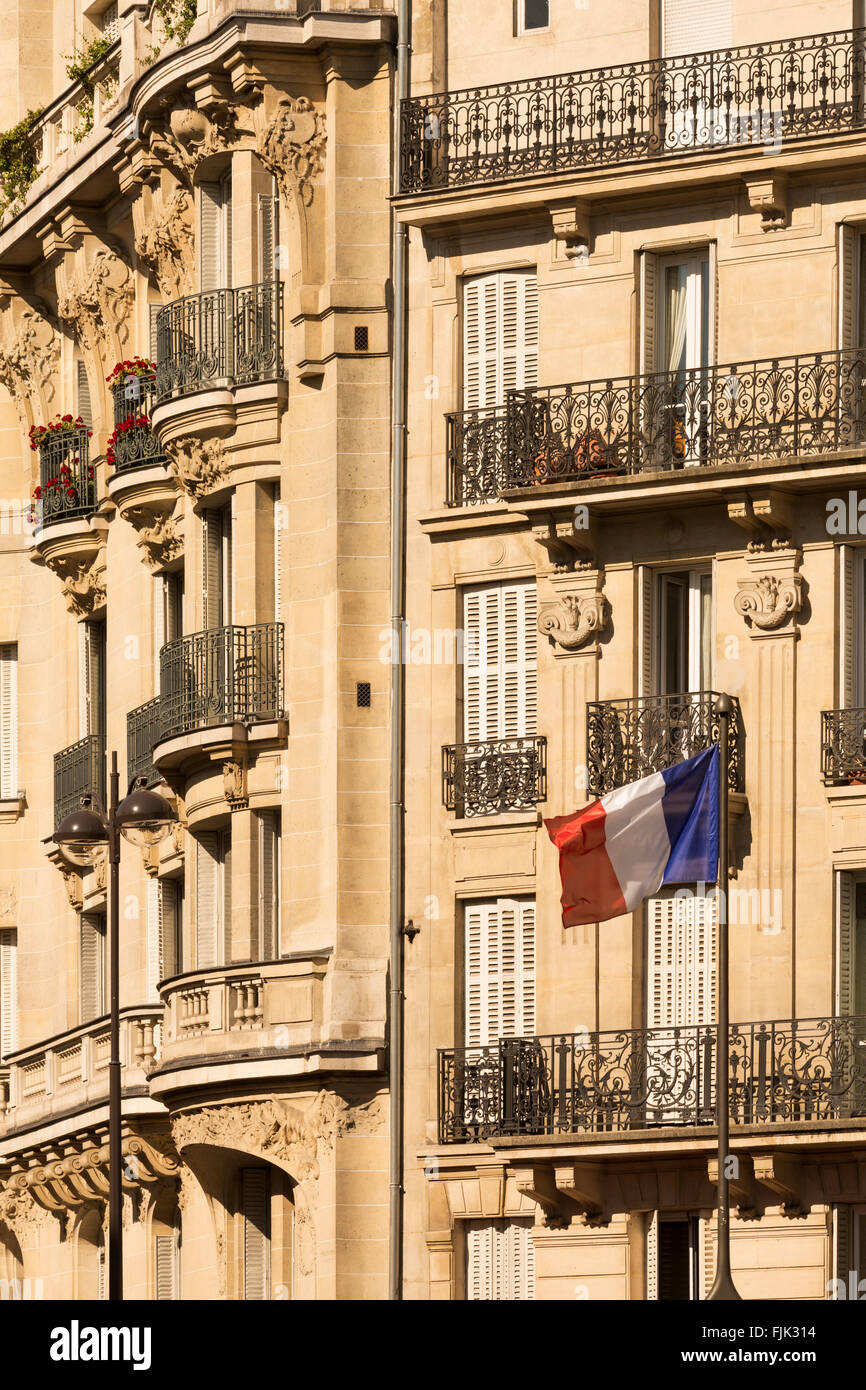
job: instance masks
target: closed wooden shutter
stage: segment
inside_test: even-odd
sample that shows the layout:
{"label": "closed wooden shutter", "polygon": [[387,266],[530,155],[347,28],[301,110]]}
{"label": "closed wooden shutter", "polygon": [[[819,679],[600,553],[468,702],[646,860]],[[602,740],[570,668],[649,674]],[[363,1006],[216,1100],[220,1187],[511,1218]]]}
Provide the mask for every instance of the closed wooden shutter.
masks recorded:
{"label": "closed wooden shutter", "polygon": [[104,1232],[100,1231],[96,1248],[97,1270],[97,1300],[103,1300],[107,1299],[107,1275],[108,1271],[106,1246]]}
{"label": "closed wooden shutter", "polygon": [[222,903],[222,917],[224,938],[223,947],[223,964],[230,965],[233,959],[232,946],[232,875],[231,830],[220,831],[219,844]]}
{"label": "closed wooden shutter", "polygon": [[471,1301],[533,1301],[535,1296],[535,1264],[531,1222],[502,1220],[466,1222],[466,1298]]}
{"label": "closed wooden shutter", "polygon": [[535,270],[519,270],[472,277],[464,280],[463,299],[463,405],[466,410],[487,409],[504,403],[507,390],[531,388],[537,384],[538,358],[538,305],[537,276]]}
{"label": "closed wooden shutter", "polygon": [[76,363],[76,414],[81,417],[86,427],[93,428],[93,415],[90,390],[86,366],[83,361],[79,360]]}
{"label": "closed wooden shutter", "polygon": [[202,512],[203,564],[203,625],[205,629],[220,627],[223,623],[223,534],[224,512],[212,509]]}
{"label": "closed wooden shutter", "polygon": [[160,952],[159,971],[159,979],[169,979],[181,971],[181,942],[182,896],[180,884],[175,879],[161,879],[159,883],[159,948]]}
{"label": "closed wooden shutter", "polygon": [[222,179],[220,187],[222,206],[222,241],[221,245],[223,285],[227,288],[231,288],[233,284],[233,211],[231,174],[229,173]]}
{"label": "closed wooden shutter", "polygon": [[150,360],[155,363],[158,361],[158,347],[157,316],[163,305],[151,303],[148,308],[149,347]]}
{"label": "closed wooden shutter", "polygon": [[647,1214],[646,1239],[646,1301],[657,1301],[659,1296],[658,1285],[658,1211]]}
{"label": "closed wooden shutter", "polygon": [[200,970],[215,969],[218,964],[218,950],[223,937],[222,907],[219,878],[219,833],[214,831],[204,831],[198,835],[196,845],[196,968]]}
{"label": "closed wooden shutter", "polygon": [[279,270],[278,259],[279,225],[279,198],[274,194],[265,195],[260,194],[258,200],[259,236],[259,281],[265,282],[277,279]]}
{"label": "closed wooden shutter", "polygon": [[4,643],[0,648],[0,798],[15,798],[18,794],[18,676],[17,645]]}
{"label": "closed wooden shutter", "polygon": [[714,1022],[716,1001],[716,932],[717,910],[715,896],[704,895],[682,898],[666,895],[647,899],[647,952],[648,974],[647,1027],[654,1028],[706,1025]]}
{"label": "closed wooden shutter", "polygon": [[274,561],[274,621],[279,622],[280,618],[282,602],[282,595],[283,537],[283,511],[281,501],[281,490],[278,482],[274,487],[273,533]]}
{"label": "closed wooden shutter", "polygon": [[658,370],[658,314],[659,274],[658,257],[654,252],[644,251],[640,255],[639,354],[639,373],[651,373]]}
{"label": "closed wooden shutter", "polygon": [[106,960],[105,937],[105,918],[100,914],[82,914],[80,918],[80,943],[79,968],[81,1024],[87,1023],[101,1017],[105,1010],[105,980]]}
{"label": "closed wooden shutter", "polygon": [[167,639],[165,630],[166,600],[164,575],[154,575],[152,582],[153,629],[153,671],[154,690],[158,691],[160,686],[160,652]]}
{"label": "closed wooden shutter", "polygon": [[535,582],[508,583],[464,590],[464,739],[469,742],[533,736],[537,723],[537,639]]}
{"label": "closed wooden shutter", "polygon": [[837,1011],[840,1016],[851,1016],[857,1013],[859,1004],[866,996],[866,959],[860,959],[863,954],[858,948],[860,944],[859,919],[863,913],[866,884],[858,883],[850,872],[843,871],[836,873],[837,952]]}
{"label": "closed wooden shutter", "polygon": [[846,544],[839,546],[839,661],[839,697],[842,708],[858,707],[866,696],[863,668],[864,574],[863,551]]}
{"label": "closed wooden shutter", "polygon": [[280,814],[274,810],[267,810],[259,813],[259,958],[264,961],[276,959],[280,956],[280,905],[279,882],[280,850]]}
{"label": "closed wooden shutter", "polygon": [[243,1267],[243,1296],[245,1300],[267,1300],[270,1296],[270,1186],[268,1170],[261,1168],[245,1168],[240,1170]]}
{"label": "closed wooden shutter", "polygon": [[86,621],[78,624],[79,658],[79,737],[104,733],[105,661],[105,625],[101,622]]}
{"label": "closed wooden shutter", "polygon": [[200,288],[201,292],[210,292],[226,287],[223,283],[223,252],[222,243],[223,235],[222,192],[220,183],[204,182],[199,185],[199,266]]}
{"label": "closed wooden shutter", "polygon": [[728,48],[732,43],[732,0],[662,0],[662,57],[671,57]]}
{"label": "closed wooden shutter", "polygon": [[838,346],[842,350],[858,347],[858,299],[860,291],[858,271],[858,259],[860,232],[848,224],[838,224],[838,249],[837,253],[839,278],[837,319],[838,323]]}
{"label": "closed wooden shutter", "polygon": [[148,877],[146,886],[146,1002],[159,1002],[157,985],[161,977],[160,924],[160,908],[161,886],[158,878]]}
{"label": "closed wooden shutter", "polygon": [[638,663],[637,680],[638,695],[644,697],[657,693],[657,662],[654,608],[655,587],[653,570],[645,565],[639,565],[637,573],[637,659]]}
{"label": "closed wooden shutter", "polygon": [[502,1037],[531,1036],[535,1031],[536,926],[534,900],[521,899],[467,904],[465,910],[465,1026],[467,1047],[495,1046]]}
{"label": "closed wooden shutter", "polygon": [[172,1233],[157,1233],[154,1238],[155,1290],[155,1298],[159,1301],[176,1300],[178,1296],[176,1234]]}
{"label": "closed wooden shutter", "polygon": [[850,1206],[836,1203],[833,1207],[833,1217],[832,1232],[834,1275],[836,1280],[842,1281],[844,1291],[841,1296],[845,1299],[849,1298],[851,1284],[850,1273],[853,1269],[859,1280],[859,1272],[856,1267],[855,1254],[855,1229],[856,1217]]}
{"label": "closed wooden shutter", "polygon": [[0,933],[0,1057],[5,1057],[16,1050],[18,1034],[17,1025],[17,929],[2,929]]}

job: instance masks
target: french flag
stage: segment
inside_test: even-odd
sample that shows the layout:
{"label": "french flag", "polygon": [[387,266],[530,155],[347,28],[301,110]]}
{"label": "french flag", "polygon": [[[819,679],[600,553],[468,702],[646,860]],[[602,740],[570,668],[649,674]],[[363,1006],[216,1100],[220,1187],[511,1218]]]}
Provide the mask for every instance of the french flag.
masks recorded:
{"label": "french flag", "polygon": [[579,813],[544,820],[552,842],[559,848],[564,926],[573,926],[606,920],[632,911],[664,885],[717,881],[718,835],[719,749],[716,745],[674,766],[607,793]]}

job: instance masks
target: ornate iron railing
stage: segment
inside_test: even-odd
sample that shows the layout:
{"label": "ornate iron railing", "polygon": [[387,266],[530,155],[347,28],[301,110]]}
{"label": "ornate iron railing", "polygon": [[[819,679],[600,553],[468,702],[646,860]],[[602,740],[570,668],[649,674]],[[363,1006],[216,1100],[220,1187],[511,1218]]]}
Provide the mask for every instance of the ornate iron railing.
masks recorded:
{"label": "ornate iron railing", "polygon": [[[586,703],[588,791],[591,795],[600,796],[613,789],[667,768],[698,753],[719,739],[719,722],[713,708],[718,697],[715,691],[653,696]],[[729,745],[729,789],[742,792],[744,783],[743,729],[739,703],[735,698]]]}
{"label": "ornate iron railing", "polygon": [[235,722],[245,723],[280,718],[283,710],[283,625],[278,622],[258,625],[215,628],[178,638],[166,644],[160,654],[159,739],[198,729]]}
{"label": "ornate iron railing", "polygon": [[155,378],[131,375],[113,386],[114,416],[114,434],[110,442],[107,462],[116,472],[163,463],[165,456],[151,425],[155,396]]}
{"label": "ornate iron railing", "polygon": [[[498,1135],[532,1135],[616,1131],[715,1123],[715,1026],[693,1026],[505,1039],[493,1046],[439,1051],[439,1143],[481,1142]],[[736,1024],[730,1027],[730,1118],[735,1125],[823,1120],[866,1116],[866,1016]]]}
{"label": "ornate iron railing", "polygon": [[534,736],[447,746],[442,749],[443,800],[446,807],[461,817],[481,816],[531,808],[546,798],[547,738]]}
{"label": "ornate iron railing", "polygon": [[822,712],[822,772],[825,783],[866,783],[866,708],[854,707]]}
{"label": "ornate iron railing", "polygon": [[148,786],[155,785],[162,779],[152,763],[152,749],[159,740],[160,728],[160,699],[156,696],[128,713],[127,718],[127,778],[130,786],[135,779],[144,777]]}
{"label": "ornate iron railing", "polygon": [[156,402],[219,385],[236,385],[279,378],[284,374],[283,351],[282,284],[276,280],[236,289],[224,289],[187,296],[162,308],[156,315],[157,357]]}
{"label": "ornate iron railing", "polygon": [[56,430],[39,445],[40,463],[40,481],[38,495],[33,499],[37,523],[43,526],[55,521],[62,521],[92,514],[96,507],[96,486],[93,467],[89,458],[89,431],[85,429]]}
{"label": "ornate iron railing", "polygon": [[540,77],[411,98],[401,105],[400,190],[410,194],[599,166],[716,152],[722,149],[762,146],[777,149],[789,142],[856,131],[863,123],[864,30],[859,29],[607,67],[599,70]]}
{"label": "ornate iron railing", "polygon": [[54,754],[54,807],[55,827],[67,815],[78,808],[82,797],[92,797],[101,807],[105,807],[105,735],[91,735]]}
{"label": "ornate iron railing", "polygon": [[764,459],[828,453],[861,444],[866,438],[866,349],[852,349],[570,384],[510,393],[504,405],[483,412],[471,411],[448,415],[448,505],[468,505],[493,499],[510,488],[648,471],[680,471],[685,482],[691,465],[716,466]]}

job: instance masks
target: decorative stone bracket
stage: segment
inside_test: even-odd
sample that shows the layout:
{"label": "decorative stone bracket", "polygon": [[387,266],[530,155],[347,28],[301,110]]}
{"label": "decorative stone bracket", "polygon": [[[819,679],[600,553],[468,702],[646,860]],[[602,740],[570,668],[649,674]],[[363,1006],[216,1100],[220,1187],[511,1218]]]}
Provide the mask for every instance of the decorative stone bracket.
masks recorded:
{"label": "decorative stone bracket", "polygon": [[554,1228],[567,1226],[576,1209],[586,1227],[603,1225],[602,1178],[598,1165],[574,1162],[552,1166],[537,1164],[515,1167],[514,1173],[517,1190],[522,1195],[530,1197],[541,1210],[543,1225]]}
{"label": "decorative stone bracket", "polygon": [[[593,519],[587,508],[581,506],[565,519],[556,519],[552,514],[532,527],[533,540],[543,548],[554,571],[559,572],[590,568],[593,564],[597,546],[597,541]],[[576,514],[579,510],[579,520]]]}
{"label": "decorative stone bracket", "polygon": [[753,552],[789,548],[792,531],[792,510],[790,498],[772,489],[760,494],[748,493],[729,502],[727,507],[729,519],[749,533],[748,551]]}
{"label": "decorative stone bracket", "polygon": [[[743,1155],[737,1155],[738,1175],[729,1179],[729,1188],[730,1194],[737,1208],[737,1214],[742,1219],[752,1219],[760,1215],[755,1186],[755,1175],[751,1158]],[[708,1176],[710,1184],[716,1188],[718,1184],[718,1159],[708,1159]]]}
{"label": "decorative stone bracket", "polygon": [[566,259],[584,262],[588,260],[591,244],[591,219],[590,206],[584,199],[571,199],[566,202],[548,205],[550,210],[554,236],[558,250]]}
{"label": "decorative stone bracket", "polygon": [[228,477],[225,446],[220,438],[204,440],[194,436],[186,436],[165,442],[165,451],[169,459],[169,471],[186,493],[195,501],[199,501],[220,486]]}
{"label": "decorative stone bracket", "polygon": [[754,1178],[775,1193],[781,1200],[781,1209],[783,1216],[798,1217],[806,1213],[803,1198],[803,1176],[800,1161],[796,1156],[778,1153],[754,1158]]}
{"label": "decorative stone bracket", "polygon": [[783,576],[766,573],[754,578],[738,581],[739,591],[735,599],[735,609],[751,625],[763,632],[777,631],[795,619],[803,605],[803,580],[799,574],[793,573]]}
{"label": "decorative stone bracket", "polygon": [[149,569],[154,572],[160,571],[182,555],[184,547],[183,532],[183,518],[174,500],[168,503],[144,503],[124,509],[123,514],[138,533],[137,544]]}
{"label": "decorative stone bracket", "polygon": [[775,172],[766,176],[756,177],[745,176],[744,180],[749,205],[753,211],[760,213],[762,220],[762,231],[767,232],[784,229],[788,225],[789,212],[787,190],[787,181],[784,175]]}
{"label": "decorative stone bracket", "polygon": [[609,613],[609,604],[603,593],[598,592],[588,595],[564,594],[558,602],[543,605],[538,620],[538,630],[567,652],[578,650],[603,631],[607,624]]}
{"label": "decorative stone bracket", "polygon": [[98,545],[87,554],[72,550],[60,550],[45,555],[45,564],[61,581],[68,611],[78,619],[91,618],[105,607],[107,599],[107,572],[104,536]]}
{"label": "decorative stone bracket", "polygon": [[239,760],[230,760],[223,763],[222,767],[225,798],[233,812],[246,809],[249,803],[248,798],[247,765],[245,761]]}

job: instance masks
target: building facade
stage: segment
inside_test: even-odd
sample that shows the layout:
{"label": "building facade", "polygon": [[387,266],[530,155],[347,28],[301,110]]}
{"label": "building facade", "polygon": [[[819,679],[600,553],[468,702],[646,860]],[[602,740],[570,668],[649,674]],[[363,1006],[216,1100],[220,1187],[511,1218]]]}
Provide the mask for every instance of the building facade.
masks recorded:
{"label": "building facade", "polygon": [[863,34],[856,5],[626,0],[616,6],[513,0],[490,6],[415,4],[411,96],[403,109],[397,212],[410,234],[408,622],[406,913],[421,930],[407,951],[407,1298],[699,1299],[714,1278],[717,1167],[714,1128],[715,887],[685,883],[602,925],[562,927],[557,855],[541,822],[704,748],[717,736],[716,691],[735,699],[730,804],[732,1266],[743,1298],[848,1298],[864,1267],[864,1013],[863,530],[858,511],[863,464],[864,303]]}
{"label": "building facade", "polygon": [[124,845],[120,867],[125,1291],[128,1298],[377,1298],[386,1295],[388,1102],[384,1077],[388,899],[388,685],[380,650],[389,615],[389,327],[392,17],[388,4],[286,0],[268,10],[221,0],[46,3],[4,11],[1,103],[6,139],[0,231],[0,414],[4,511],[0,552],[0,689],[3,751],[0,802],[0,1276],[47,1298],[89,1299],[105,1294],[108,1058],[105,867],[75,870],[51,841],[58,822],[85,797],[105,805],[107,761],[117,752],[122,796],[137,777],[170,799],[178,824],[154,851]]}

